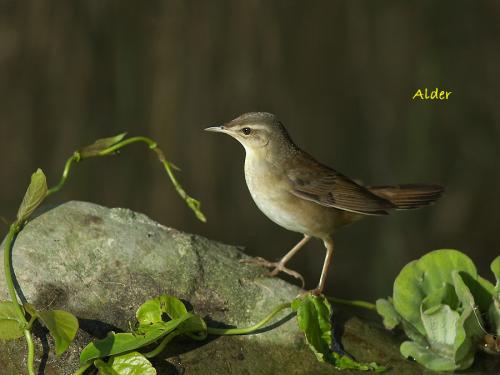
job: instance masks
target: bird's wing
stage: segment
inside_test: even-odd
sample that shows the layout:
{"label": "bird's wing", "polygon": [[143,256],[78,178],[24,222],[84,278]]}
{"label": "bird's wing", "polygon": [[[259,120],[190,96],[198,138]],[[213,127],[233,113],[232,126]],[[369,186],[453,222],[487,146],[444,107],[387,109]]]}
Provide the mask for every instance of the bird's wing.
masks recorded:
{"label": "bird's wing", "polygon": [[301,198],[306,199],[327,207],[333,207],[339,209],[367,215],[383,215],[387,214],[387,210],[395,207],[391,202],[372,193],[369,190],[330,168],[319,163],[307,155],[298,163],[293,163],[301,166],[293,168],[287,169],[287,175],[292,185],[292,193]]}

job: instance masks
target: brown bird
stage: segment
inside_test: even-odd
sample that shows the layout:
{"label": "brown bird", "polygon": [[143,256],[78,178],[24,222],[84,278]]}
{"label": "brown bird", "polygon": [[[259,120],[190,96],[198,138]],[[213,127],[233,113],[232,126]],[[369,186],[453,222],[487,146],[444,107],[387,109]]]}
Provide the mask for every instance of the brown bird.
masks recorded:
{"label": "brown bird", "polygon": [[246,150],[245,167],[245,178],[251,195],[258,207],[266,216],[279,225],[289,230],[302,233],[305,237],[296,245],[278,262],[270,262],[262,258],[256,258],[245,261],[273,268],[269,275],[275,276],[281,271],[302,280],[304,287],[304,280],[300,274],[285,267],[286,263],[313,237],[321,239],[326,247],[326,254],[319,282],[313,293],[322,294],[334,248],[332,235],[338,228],[356,221],[366,216],[387,214],[393,210],[402,210],[418,208],[436,201],[442,194],[443,188],[437,185],[415,184],[370,187],[363,186],[331,168],[320,163],[294,143],[283,125],[273,114],[261,112],[244,114],[226,124],[205,129],[209,131],[225,133],[239,141]]}

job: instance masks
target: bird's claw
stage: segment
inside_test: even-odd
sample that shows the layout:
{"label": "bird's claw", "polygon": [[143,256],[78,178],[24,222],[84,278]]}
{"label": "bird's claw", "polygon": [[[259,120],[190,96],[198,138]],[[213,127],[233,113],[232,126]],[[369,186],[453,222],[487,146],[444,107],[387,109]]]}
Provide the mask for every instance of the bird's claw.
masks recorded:
{"label": "bird's claw", "polygon": [[275,277],[281,272],[285,273],[301,281],[301,288],[304,288],[305,284],[305,280],[301,274],[293,270],[287,268],[279,262],[271,262],[263,258],[259,257],[244,259],[240,260],[240,263],[254,264],[268,268],[273,268],[273,270],[267,273],[268,276]]}
{"label": "bird's claw", "polygon": [[278,263],[277,262],[274,269],[267,274],[272,277],[276,276],[280,272],[286,273],[287,274],[301,281],[301,288],[303,289],[305,286],[305,281],[302,275],[296,271],[289,269]]}

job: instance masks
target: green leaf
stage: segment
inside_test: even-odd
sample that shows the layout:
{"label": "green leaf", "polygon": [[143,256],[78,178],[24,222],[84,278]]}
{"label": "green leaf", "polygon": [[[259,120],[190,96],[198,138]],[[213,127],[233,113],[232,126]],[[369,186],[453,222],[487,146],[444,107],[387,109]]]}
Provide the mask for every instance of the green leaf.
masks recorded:
{"label": "green leaf", "polygon": [[79,326],[77,318],[71,313],[61,310],[55,310],[51,311],[43,311],[37,312],[37,315],[41,321],[48,329],[55,342],[56,355],[60,355],[65,352],[73,340],[78,330]]}
{"label": "green leaf", "polygon": [[305,333],[307,343],[314,353],[319,361],[323,362],[327,361],[331,351],[330,350],[332,343],[332,329],[330,321],[331,313],[331,307],[327,300],[322,296],[306,295],[293,301],[291,305],[292,309],[297,312],[298,327]]}
{"label": "green leaf", "polygon": [[365,371],[382,372],[386,370],[387,367],[381,366],[374,362],[368,363],[362,363],[358,362],[351,358],[345,355],[342,355],[338,353],[332,353],[334,360],[335,367],[341,370],[350,369],[361,371]]}
{"label": "green leaf", "polygon": [[486,311],[490,304],[493,296],[495,292],[495,288],[492,283],[485,279],[480,276],[474,278],[469,274],[464,272],[460,272],[461,277],[463,281],[472,294],[476,304],[481,311]]}
{"label": "green leaf", "polygon": [[425,335],[425,330],[421,320],[420,307],[424,299],[432,293],[441,288],[447,284],[453,284],[451,273],[454,270],[463,271],[469,274],[472,278],[477,279],[477,271],[472,261],[464,254],[456,250],[447,249],[443,249],[428,253],[418,260],[411,262],[405,266],[397,277],[394,284],[393,301],[394,306],[397,312],[422,335]]}
{"label": "green leaf", "polygon": [[147,326],[140,326],[140,332],[132,333],[118,333],[110,332],[106,338],[91,343],[86,346],[81,353],[80,358],[80,363],[84,364],[92,360],[122,353],[143,347],[153,343],[178,327],[183,322],[194,315],[187,313],[182,317],[166,322],[157,322]]}
{"label": "green leaf", "polygon": [[451,309],[455,310],[459,306],[459,301],[453,285],[447,283],[440,288],[434,290],[428,295],[423,299],[421,307],[423,310],[427,310],[433,307],[438,306],[444,304],[450,306]]}
{"label": "green leaf", "polygon": [[38,169],[31,177],[31,181],[20,206],[17,215],[17,222],[22,223],[28,219],[39,205],[41,204],[47,195],[47,187],[46,178],[42,170]]}
{"label": "green leaf", "polygon": [[395,309],[390,299],[378,299],[376,302],[376,309],[378,314],[382,316],[383,322],[385,328],[391,330],[395,328],[401,321],[401,318]]}
{"label": "green leaf", "polygon": [[118,143],[123,140],[127,133],[122,133],[115,136],[100,139],[96,140],[93,144],[83,147],[79,152],[81,158],[86,158],[100,155],[101,152]]}
{"label": "green leaf", "polygon": [[495,292],[493,297],[493,301],[488,309],[488,321],[490,326],[496,334],[496,335],[500,335],[500,255],[494,259],[491,265],[491,269],[496,279]]}
{"label": "green leaf", "polygon": [[488,310],[488,321],[489,325],[493,331],[493,333],[497,335],[497,336],[500,335],[500,303],[492,302],[489,309]]}
{"label": "green leaf", "polygon": [[409,338],[422,346],[428,346],[428,343],[426,337],[419,332],[415,327],[408,322],[406,320],[402,319],[402,324],[401,324],[405,333],[408,337]]}
{"label": "green leaf", "polygon": [[141,354],[137,352],[132,352],[118,356],[114,356],[109,360],[108,364],[117,374],[122,375],[156,375],[157,373],[150,362]]}
{"label": "green leaf", "polygon": [[431,309],[422,312],[422,322],[426,331],[428,341],[433,351],[438,355],[453,359],[454,357],[454,345],[457,332],[456,326],[459,320],[460,316],[457,312],[453,310],[447,305],[440,305],[432,307]]}
{"label": "green leaf", "polygon": [[452,359],[440,356],[428,348],[414,342],[406,341],[401,344],[400,351],[402,355],[406,358],[410,357],[416,360],[420,364],[424,366],[429,369],[436,371],[452,371],[459,368]]}
{"label": "green leaf", "polygon": [[470,276],[462,272],[453,271],[452,274],[454,284],[457,295],[461,303],[461,309],[460,318],[457,324],[456,331],[457,333],[454,345],[455,354],[454,357],[456,363],[460,363],[471,356],[473,357],[478,347],[478,345],[484,336],[483,328],[483,323],[480,312],[476,310],[476,305],[473,294],[465,282]]}
{"label": "green leaf", "polygon": [[15,306],[12,301],[0,301],[0,339],[7,340],[16,339],[22,337],[24,334],[24,330],[23,325],[18,319],[18,318]]}
{"label": "green leaf", "polygon": [[499,256],[495,258],[491,264],[491,269],[495,277],[496,281],[496,283],[495,288],[497,292],[500,292],[500,256]]}
{"label": "green leaf", "polygon": [[332,311],[330,304],[324,296],[315,296],[309,294],[292,300],[291,309],[297,312],[297,319],[299,327],[305,334],[306,340],[309,346],[316,356],[319,361],[329,363],[340,369],[353,369],[365,371],[383,371],[385,368],[374,363],[360,363],[344,355],[338,353],[332,352],[331,348],[333,343],[333,338],[331,321]]}
{"label": "green leaf", "polygon": [[131,352],[125,354],[111,357],[107,363],[99,359],[94,362],[95,365],[99,371],[99,375],[156,375],[157,373],[151,363],[141,354],[137,352]]}
{"label": "green leaf", "polygon": [[180,300],[171,296],[163,295],[156,298],[148,300],[139,307],[136,313],[136,317],[141,325],[156,323],[162,321],[162,314],[165,313],[172,319],[180,318],[188,313],[186,308]]}

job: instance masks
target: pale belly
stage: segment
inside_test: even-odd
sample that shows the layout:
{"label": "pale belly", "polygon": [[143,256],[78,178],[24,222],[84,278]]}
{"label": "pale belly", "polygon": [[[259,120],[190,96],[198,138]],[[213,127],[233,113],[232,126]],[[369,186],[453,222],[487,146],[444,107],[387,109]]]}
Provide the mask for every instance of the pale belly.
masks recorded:
{"label": "pale belly", "polygon": [[355,216],[360,216],[351,213],[333,208],[322,206],[314,202],[303,199],[296,196],[291,193],[291,186],[286,178],[277,178],[278,171],[274,170],[268,165],[256,165],[247,159],[245,162],[245,176],[248,188],[253,199],[260,210],[272,221],[288,230],[310,235],[319,238],[324,238],[332,234],[336,228],[347,224],[355,220]]}

